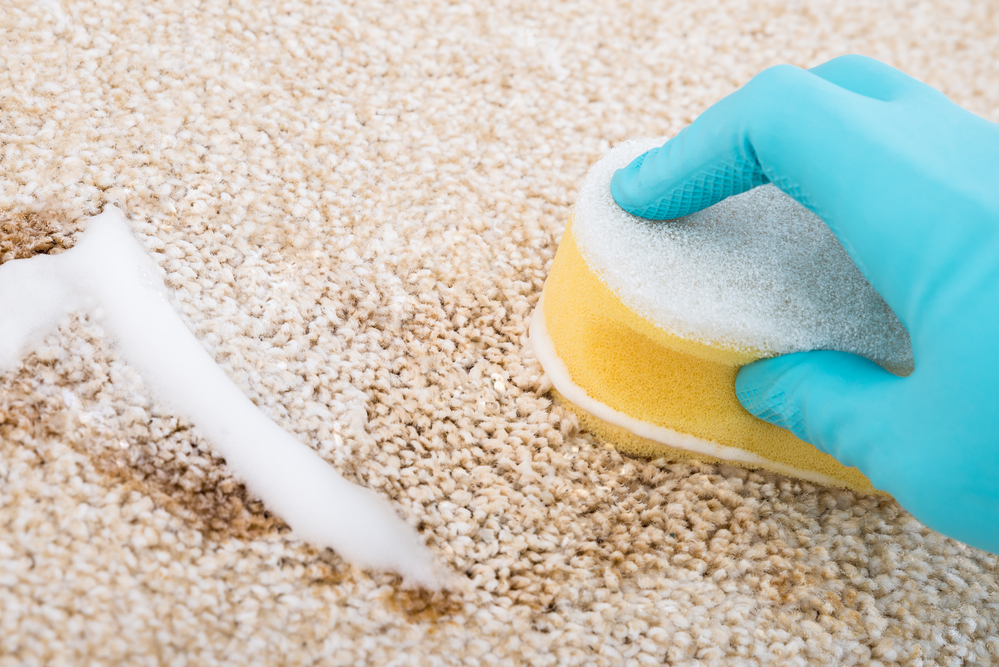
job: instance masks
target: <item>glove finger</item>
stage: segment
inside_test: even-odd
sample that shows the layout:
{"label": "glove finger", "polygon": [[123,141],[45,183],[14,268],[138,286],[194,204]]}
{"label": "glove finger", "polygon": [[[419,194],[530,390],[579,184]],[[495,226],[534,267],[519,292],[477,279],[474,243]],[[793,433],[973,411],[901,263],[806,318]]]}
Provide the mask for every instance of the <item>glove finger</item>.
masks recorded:
{"label": "glove finger", "polygon": [[826,351],[798,353],[757,361],[742,368],[737,376],[736,391],[739,401],[747,411],[759,418],[791,431],[799,438],[814,445],[847,466],[855,466],[867,474],[870,469],[874,447],[882,438],[883,426],[878,405],[882,403],[892,382],[900,380],[867,359],[849,353]]}
{"label": "glove finger", "polygon": [[611,192],[618,204],[633,215],[653,219],[667,219],[687,215],[712,205],[725,198],[772,180],[804,205],[811,206],[812,202],[793,182],[781,156],[787,150],[805,151],[826,122],[832,95],[846,95],[847,91],[803,70],[789,66],[777,66],[764,71],[742,88],[715,104],[663,146],[649,151],[615,174],[611,184]]}
{"label": "glove finger", "polygon": [[929,91],[937,95],[941,94],[913,78],[894,68],[874,59],[858,55],[844,55],[807,70],[812,74],[820,77],[848,91],[880,101],[894,101],[906,96],[915,96],[922,95]]}
{"label": "glove finger", "polygon": [[[776,66],[762,72],[742,88],[716,103],[665,145],[641,156],[612,178],[611,193],[622,208],[635,215],[660,219],[686,215],[769,181],[821,217],[835,233],[860,270],[908,327],[924,311],[915,287],[925,270],[969,251],[948,235],[940,222],[969,212],[947,210],[947,200],[939,195],[945,165],[925,161],[923,154],[944,138],[943,130],[958,135],[964,124],[980,121],[930,88],[899,73],[890,84],[931,91],[920,97],[935,101],[913,105],[908,94],[888,103],[852,91],[832,81],[886,96],[885,71],[858,59],[831,65],[817,74],[790,66]],[[952,128],[934,122],[942,105],[949,105],[946,116],[962,127]]]}
{"label": "glove finger", "polygon": [[721,141],[706,141],[702,128],[707,122],[699,119],[661,147],[650,150],[616,173],[611,182],[611,193],[618,205],[633,215],[656,220],[671,219],[689,215],[712,205],[724,199],[769,182],[748,141],[733,135]]}

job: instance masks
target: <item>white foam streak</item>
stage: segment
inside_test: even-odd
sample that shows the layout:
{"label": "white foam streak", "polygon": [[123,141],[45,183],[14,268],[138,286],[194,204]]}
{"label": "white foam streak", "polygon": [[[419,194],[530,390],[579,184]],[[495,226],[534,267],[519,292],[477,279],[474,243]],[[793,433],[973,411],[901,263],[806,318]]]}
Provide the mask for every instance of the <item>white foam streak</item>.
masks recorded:
{"label": "white foam streak", "polygon": [[69,311],[93,307],[128,362],[138,369],[149,388],[164,402],[197,426],[251,491],[263,500],[268,509],[286,521],[298,537],[319,546],[330,547],[358,566],[401,573],[409,584],[440,589],[445,575],[414,529],[397,516],[389,503],[374,492],[346,481],[311,449],[278,426],[246,398],[195,339],[171,307],[157,267],[147,258],[118,209],[111,208],[92,220],[76,247],[63,254],[7,262],[0,270],[0,370],[14,368],[25,353],[51,331]]}

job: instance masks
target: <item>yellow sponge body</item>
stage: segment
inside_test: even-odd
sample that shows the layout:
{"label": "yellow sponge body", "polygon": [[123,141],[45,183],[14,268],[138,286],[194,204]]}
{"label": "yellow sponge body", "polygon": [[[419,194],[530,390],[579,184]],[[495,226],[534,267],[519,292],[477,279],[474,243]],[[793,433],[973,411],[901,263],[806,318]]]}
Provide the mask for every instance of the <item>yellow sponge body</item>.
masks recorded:
{"label": "yellow sponge body", "polygon": [[735,396],[734,383],[739,367],[762,356],[752,352],[727,349],[681,338],[664,331],[626,307],[589,266],[574,239],[571,219],[561,241],[531,328],[532,343],[553,382],[558,398],[578,414],[584,427],[629,454],[658,458],[724,461],[752,468],[764,468],[820,483],[869,492],[873,490],[870,482],[858,469],[845,466],[784,430],[754,417],[742,408]]}

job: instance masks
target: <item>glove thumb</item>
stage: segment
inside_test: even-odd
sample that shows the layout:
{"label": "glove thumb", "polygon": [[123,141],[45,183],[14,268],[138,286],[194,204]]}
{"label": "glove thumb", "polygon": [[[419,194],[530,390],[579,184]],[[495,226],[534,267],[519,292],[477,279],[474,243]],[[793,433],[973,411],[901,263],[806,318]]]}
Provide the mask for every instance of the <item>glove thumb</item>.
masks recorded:
{"label": "glove thumb", "polygon": [[791,431],[794,435],[831,455],[845,465],[858,467],[861,471],[868,470],[873,449],[869,445],[880,441],[882,421],[877,417],[887,381],[897,378],[865,358],[844,352],[815,351],[797,353],[758,361],[741,368],[736,381],[737,397],[745,409],[756,417]]}

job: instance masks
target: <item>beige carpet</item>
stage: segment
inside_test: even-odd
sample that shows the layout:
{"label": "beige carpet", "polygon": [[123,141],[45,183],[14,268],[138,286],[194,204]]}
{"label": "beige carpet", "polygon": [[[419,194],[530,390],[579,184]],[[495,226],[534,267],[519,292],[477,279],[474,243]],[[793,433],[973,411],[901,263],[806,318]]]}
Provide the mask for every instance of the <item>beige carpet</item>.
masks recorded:
{"label": "beige carpet", "polygon": [[239,484],[197,431],[155,402],[91,318],[71,318],[14,374],[0,375],[0,665],[324,665],[999,664],[999,559],[929,532],[893,502],[735,469],[624,458],[586,434],[544,394],[550,386],[525,346],[527,324],[586,168],[625,137],[671,134],[765,66],[785,62],[807,67],[848,51],[875,56],[928,82],[978,114],[999,122],[999,13],[992,2],[786,2],[444,1],[6,0],[0,10],[0,260],[71,247],[86,217],[112,202],[130,214],[136,236],[166,272],[176,306],[206,348],[255,403],[349,478],[388,497],[466,587],[444,595],[402,590],[397,576],[348,567],[336,554],[302,545]]}

